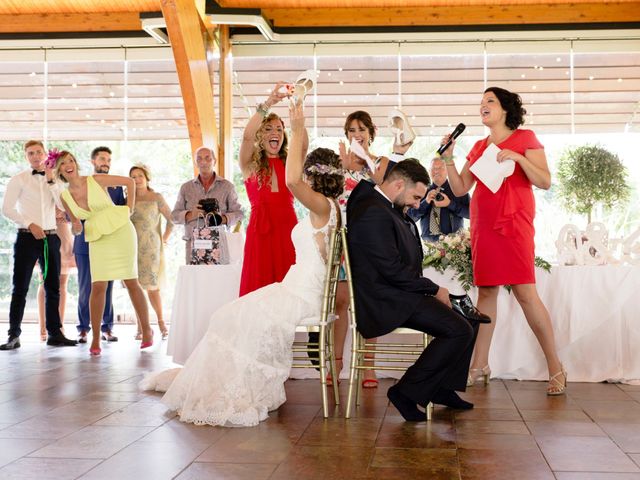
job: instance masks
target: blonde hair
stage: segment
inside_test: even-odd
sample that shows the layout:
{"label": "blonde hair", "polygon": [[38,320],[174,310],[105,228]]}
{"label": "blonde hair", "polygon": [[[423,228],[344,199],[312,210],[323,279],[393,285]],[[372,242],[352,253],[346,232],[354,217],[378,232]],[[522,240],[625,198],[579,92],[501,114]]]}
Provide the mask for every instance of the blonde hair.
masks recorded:
{"label": "blonde hair", "polygon": [[132,172],[135,170],[140,170],[143,174],[147,182],[147,188],[150,192],[154,190],[149,186],[149,184],[151,180],[151,176],[149,168],[145,165],[140,163],[141,164],[136,164],[131,167],[129,171],[129,177],[131,177]]}
{"label": "blonde hair", "polygon": [[64,150],[59,153],[54,170],[54,176],[62,180],[63,182],[68,183],[68,181],[60,171],[61,165],[63,160],[67,157],[71,158],[75,164],[77,169],[79,170],[78,162],[72,153],[68,151]]}
{"label": "blonde hair", "polygon": [[269,165],[265,151],[262,142],[265,126],[270,122],[275,119],[279,120],[282,125],[283,131],[283,142],[278,155],[284,165],[288,152],[288,139],[283,121],[276,113],[271,113],[263,119],[259,128],[256,133],[251,163],[252,169],[256,175],[260,186],[267,183],[267,180],[270,175]]}

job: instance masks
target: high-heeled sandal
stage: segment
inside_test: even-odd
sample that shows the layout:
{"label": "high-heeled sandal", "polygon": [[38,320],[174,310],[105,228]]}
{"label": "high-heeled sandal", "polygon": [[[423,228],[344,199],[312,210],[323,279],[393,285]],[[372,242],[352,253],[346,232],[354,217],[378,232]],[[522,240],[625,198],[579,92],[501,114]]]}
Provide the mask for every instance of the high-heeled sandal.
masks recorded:
{"label": "high-heeled sandal", "polygon": [[141,350],[144,349],[151,347],[153,344],[154,331],[152,329],[151,334],[151,340],[149,341],[142,341],[140,348]]}
{"label": "high-heeled sandal", "polygon": [[90,351],[90,356],[100,356],[101,354],[101,348],[90,348],[89,353]]}
{"label": "high-heeled sandal", "polygon": [[395,143],[399,145],[405,145],[415,140],[416,135],[405,114],[401,111],[397,109],[392,109],[388,116],[390,127],[395,137]]}
{"label": "high-heeled sandal", "polygon": [[165,324],[163,322],[162,325],[159,324],[160,331],[162,340],[166,340],[168,336],[168,329],[167,329]]}
{"label": "high-heeled sandal", "polygon": [[[546,392],[548,396],[556,396],[565,394],[567,383],[567,373],[561,364],[561,370],[555,374],[550,377],[547,388]],[[563,379],[562,383],[559,379],[561,375]]]}
{"label": "high-heeled sandal", "polygon": [[302,104],[306,95],[314,88],[316,82],[317,74],[316,70],[306,70],[298,76],[293,86],[292,99],[296,104]]}
{"label": "high-heeled sandal", "polygon": [[[328,373],[326,377],[326,385],[329,386],[333,386],[333,380],[331,374],[332,373]],[[342,362],[342,358],[336,358],[335,361],[338,362]],[[342,370],[340,367],[340,371],[337,371],[339,377],[340,372]],[[340,383],[340,378],[338,378],[337,383],[338,381],[338,386]],[[337,370],[337,365],[336,368]]]}
{"label": "high-heeled sandal", "polygon": [[467,386],[473,386],[478,380],[482,378],[484,385],[488,385],[490,380],[491,371],[489,365],[487,365],[478,369],[470,369],[468,375]]}
{"label": "high-heeled sandal", "polygon": [[40,341],[46,341],[48,337],[46,330],[40,332]]}

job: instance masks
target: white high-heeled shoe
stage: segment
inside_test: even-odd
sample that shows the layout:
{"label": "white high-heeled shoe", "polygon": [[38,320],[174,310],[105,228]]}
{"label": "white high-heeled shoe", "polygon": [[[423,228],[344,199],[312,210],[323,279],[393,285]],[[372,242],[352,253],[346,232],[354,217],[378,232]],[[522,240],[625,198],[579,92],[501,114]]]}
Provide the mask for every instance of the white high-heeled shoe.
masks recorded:
{"label": "white high-heeled shoe", "polygon": [[317,76],[317,72],[314,70],[306,70],[299,75],[296,80],[293,86],[293,90],[292,99],[295,103],[300,104],[304,101],[305,96],[314,88],[316,82]]}
{"label": "white high-heeled shoe", "polygon": [[410,143],[416,138],[415,132],[411,126],[405,114],[401,111],[397,109],[390,110],[388,117],[389,123],[391,130],[394,134],[396,144],[403,145]]}

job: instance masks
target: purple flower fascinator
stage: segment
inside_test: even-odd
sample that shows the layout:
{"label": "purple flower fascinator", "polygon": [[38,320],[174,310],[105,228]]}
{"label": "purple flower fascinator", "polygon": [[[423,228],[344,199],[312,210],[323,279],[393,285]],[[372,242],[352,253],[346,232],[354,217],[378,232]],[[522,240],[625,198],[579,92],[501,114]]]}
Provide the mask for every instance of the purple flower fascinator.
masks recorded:
{"label": "purple flower fascinator", "polygon": [[45,162],[45,166],[51,169],[55,168],[56,164],[62,153],[62,152],[55,148],[49,150]]}

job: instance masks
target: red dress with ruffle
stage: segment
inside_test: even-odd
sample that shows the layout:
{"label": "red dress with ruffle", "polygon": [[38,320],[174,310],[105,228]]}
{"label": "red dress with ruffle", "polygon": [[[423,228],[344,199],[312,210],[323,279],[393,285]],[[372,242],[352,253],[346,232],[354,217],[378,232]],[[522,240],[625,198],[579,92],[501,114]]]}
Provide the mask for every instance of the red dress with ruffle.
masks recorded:
{"label": "red dress with ruffle", "polygon": [[[505,179],[499,189],[495,194],[474,176],[477,182],[470,205],[471,241],[474,284],[478,286],[490,286],[535,283],[534,259],[535,259],[534,231],[535,202],[531,183],[521,167],[516,163],[514,173]],[[501,149],[508,149],[523,155],[527,150],[544,148],[531,130],[516,129],[511,136],[497,146]],[[488,138],[477,141],[466,158],[471,166],[480,157],[488,146]]]}
{"label": "red dress with ruffle", "polygon": [[284,162],[279,158],[268,158],[270,171],[277,176],[278,192],[271,191],[271,178],[267,177],[262,185],[258,185],[258,179],[255,174],[245,180],[245,186],[251,206],[251,212],[246,237],[239,295],[242,296],[269,284],[282,281],[289,269],[295,262],[295,252],[291,237],[291,231],[298,221],[293,206],[293,196],[286,185]]}

